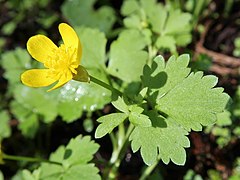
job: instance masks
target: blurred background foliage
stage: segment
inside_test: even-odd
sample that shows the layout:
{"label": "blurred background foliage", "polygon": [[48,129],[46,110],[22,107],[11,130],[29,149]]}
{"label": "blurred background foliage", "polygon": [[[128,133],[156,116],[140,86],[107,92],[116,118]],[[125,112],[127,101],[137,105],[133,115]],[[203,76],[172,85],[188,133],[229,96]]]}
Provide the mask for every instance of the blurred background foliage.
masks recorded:
{"label": "blurred background foliage", "polygon": [[[191,67],[193,71],[200,70],[207,74],[213,74],[219,77],[219,86],[225,87],[225,91],[231,95],[232,101],[227,110],[218,116],[217,124],[207,128],[201,133],[190,133],[192,145],[188,152],[189,159],[183,168],[172,164],[167,166],[161,163],[150,178],[157,179],[163,178],[169,179],[179,177],[183,179],[240,179],[239,163],[240,151],[240,88],[239,84],[240,50],[240,0],[186,0],[176,1],[168,0],[164,1],[148,0],[62,0],[58,1],[48,0],[0,0],[0,124],[0,146],[5,152],[18,155],[47,157],[61,145],[66,145],[71,138],[80,134],[93,136],[97,124],[95,119],[114,110],[110,104],[111,94],[104,89],[93,84],[81,84],[71,81],[62,88],[47,94],[45,88],[34,89],[22,85],[20,81],[20,74],[27,69],[39,68],[39,64],[31,58],[26,49],[26,41],[32,36],[39,33],[46,35],[58,45],[61,38],[57,30],[59,22],[66,22],[73,26],[78,34],[83,45],[83,57],[82,62],[91,74],[133,95],[137,93],[139,88],[138,82],[144,65],[155,56],[159,54],[168,57],[172,54],[190,53],[192,57]],[[129,150],[128,156],[120,166],[120,178],[136,179],[145,165],[138,154],[134,154]],[[19,177],[22,169],[34,170],[37,164],[7,162],[1,166],[0,179],[8,179],[14,176]],[[96,141],[102,146],[95,157],[99,162],[102,156],[108,160],[111,150],[111,145],[108,137]],[[102,165],[97,163],[98,168]]]}

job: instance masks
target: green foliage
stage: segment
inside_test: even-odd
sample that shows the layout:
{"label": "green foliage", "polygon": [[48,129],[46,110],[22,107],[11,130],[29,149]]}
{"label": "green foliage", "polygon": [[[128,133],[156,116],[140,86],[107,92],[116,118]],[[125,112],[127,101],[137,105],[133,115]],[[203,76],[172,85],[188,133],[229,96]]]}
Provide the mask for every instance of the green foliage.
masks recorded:
{"label": "green foliage", "polygon": [[[190,73],[190,69],[187,66],[189,62],[189,55],[182,55],[177,58],[173,55],[166,63],[163,57],[159,56],[154,59],[151,66],[145,65],[143,70],[142,83],[145,88],[141,92],[142,98],[136,97],[137,102],[132,102],[128,101],[127,97],[122,99],[120,98],[116,101],[112,103],[115,107],[123,113],[115,113],[101,117],[97,120],[102,123],[97,128],[95,136],[99,138],[110,132],[127,118],[135,127],[130,137],[132,149],[135,153],[139,148],[144,162],[148,165],[153,164],[159,157],[167,165],[171,159],[175,164],[182,165],[186,162],[186,151],[183,149],[190,146],[190,142],[186,136],[191,129],[197,131],[202,130],[202,126],[206,126],[212,124],[216,121],[216,114],[223,111],[228,101],[229,96],[223,92],[223,88],[214,88],[217,82],[217,77],[210,75],[204,77],[202,72]],[[140,107],[148,102],[153,110],[149,111]],[[148,93],[146,90],[148,87]]]}
{"label": "green foliage", "polygon": [[[66,21],[73,25],[83,45],[83,56],[81,60],[81,64],[93,78],[89,83],[82,83],[72,80],[59,89],[46,93],[47,88],[30,88],[22,85],[20,81],[20,74],[28,69],[39,68],[38,62],[32,60],[25,49],[18,48],[2,53],[0,62],[4,72],[3,76],[8,82],[6,97],[3,101],[1,95],[0,114],[0,141],[10,136],[11,132],[8,124],[10,119],[9,114],[19,122],[17,127],[25,138],[36,139],[36,144],[39,149],[33,149],[35,155],[44,157],[49,154],[48,147],[41,149],[42,143],[44,147],[49,139],[41,139],[39,135],[47,133],[46,137],[56,131],[46,132],[49,130],[53,130],[56,118],[65,121],[64,126],[68,129],[73,125],[81,123],[86,132],[94,134],[97,139],[109,134],[112,142],[112,156],[106,162],[99,153],[96,158],[101,168],[101,174],[104,179],[110,178],[115,180],[118,176],[118,169],[130,146],[133,152],[139,151],[144,162],[148,167],[144,171],[143,175],[148,176],[161,159],[166,165],[172,162],[178,165],[184,165],[186,161],[186,148],[190,147],[190,142],[187,136],[191,130],[201,131],[204,126],[209,126],[205,132],[212,133],[216,138],[220,148],[225,147],[232,139],[240,136],[240,128],[238,122],[240,115],[240,90],[237,91],[233,106],[227,111],[223,111],[229,98],[222,88],[216,87],[218,79],[212,75],[205,76],[197,70],[208,71],[211,65],[211,59],[201,54],[196,61],[191,63],[189,55],[183,55],[177,56],[179,47],[186,47],[192,40],[192,30],[209,1],[185,1],[169,1],[163,4],[155,0],[124,0],[120,10],[121,15],[110,4],[121,5],[116,2],[91,0],[65,0],[60,8]],[[24,179],[28,180],[47,179],[100,179],[99,171],[91,161],[99,146],[90,140],[89,136],[72,138],[66,146],[60,145],[58,149],[50,155],[49,160],[55,163],[25,164],[18,171],[13,180]],[[5,7],[17,10],[13,13],[16,17],[11,16],[12,20],[0,29],[4,35],[11,35],[18,26],[20,21],[37,13],[34,21],[47,31],[58,19],[59,15],[51,12],[43,12],[49,4],[49,0],[32,1],[24,0],[22,4],[14,0],[10,0]],[[183,179],[203,179],[193,171],[189,171]],[[212,178],[220,178],[219,173],[209,171],[208,175]],[[157,179],[163,178],[158,171],[150,178]],[[94,79],[98,79],[107,86],[100,87]],[[45,130],[42,123],[52,125],[51,129]],[[113,92],[122,91],[118,93],[112,93],[103,87],[115,88]],[[234,171],[232,179],[239,177],[239,173]],[[0,151],[1,161],[5,152]],[[96,128],[95,118],[100,123]],[[78,120],[80,121],[73,124],[66,124]],[[194,72],[188,67],[190,62]],[[190,13],[182,12],[187,9]],[[167,61],[163,58],[170,56]],[[19,13],[18,18],[15,13]],[[236,47],[240,43],[235,43]],[[189,49],[180,49],[186,51]],[[109,105],[110,101],[113,106]]]}
{"label": "green foliage", "polygon": [[84,179],[88,180],[97,179],[95,180],[101,179],[98,173],[99,170],[95,167],[93,163],[89,163],[93,158],[93,154],[97,152],[99,145],[95,143],[91,140],[89,136],[77,136],[76,138],[72,138],[69,143],[65,146],[61,146],[54,152],[50,156],[49,160],[56,162],[61,163],[61,165],[57,164],[41,163],[40,167],[32,172],[25,170],[21,171],[18,175],[20,179],[26,180],[45,179],[61,179],[66,180],[70,178],[73,180]]}
{"label": "green foliage", "polygon": [[182,165],[186,162],[186,153],[184,149],[185,148],[190,146],[190,142],[186,136],[188,132],[179,126],[171,119],[166,119],[158,114],[157,112],[153,111],[154,112],[149,112],[148,116],[152,122],[152,127],[136,127],[130,136],[130,140],[132,141],[131,145],[133,152],[135,152],[140,149],[141,155],[144,161],[147,165],[151,165],[156,161],[158,156],[167,165],[171,159],[175,164]]}
{"label": "green foliage", "polygon": [[30,56],[29,55],[26,50],[20,48],[16,48],[14,51],[10,51],[6,52],[1,55],[1,64],[4,69],[5,69],[4,78],[6,78],[10,84],[10,88],[13,88],[17,85],[15,84],[19,84],[20,80],[20,75],[27,69],[32,67],[30,62],[31,60]]}
{"label": "green foliage", "polygon": [[63,14],[73,26],[77,26],[81,25],[89,27],[97,28],[106,33],[108,34],[116,20],[115,13],[114,9],[109,6],[102,6],[97,10],[95,10],[93,6],[96,2],[96,0],[66,0],[62,6],[61,8],[63,13]]}
{"label": "green foliage", "polygon": [[95,136],[96,138],[100,138],[104,136],[108,133],[111,133],[113,129],[123,122],[127,117],[127,115],[123,113],[112,113],[114,114],[110,114],[100,117],[97,121],[101,123],[98,127],[95,132]]}
{"label": "green foliage", "polygon": [[155,0],[126,0],[123,4],[121,10],[122,15],[127,16],[124,20],[124,24],[127,28],[136,29],[142,32],[146,38],[150,41],[154,48],[162,50],[167,50],[173,53],[177,53],[176,48],[178,46],[185,46],[191,42],[191,34],[190,34],[192,26],[190,25],[190,21],[192,17],[190,13],[183,13],[179,8],[177,9],[171,6],[164,6],[160,3]]}
{"label": "green foliage", "polygon": [[203,180],[203,179],[200,175],[195,173],[191,168],[190,170],[188,170],[183,179],[186,180]]}
{"label": "green foliage", "polygon": [[233,98],[233,102],[232,104],[228,109],[221,113],[217,114],[217,120],[215,125],[207,127],[205,130],[206,133],[212,133],[216,138],[216,142],[220,148],[223,148],[229,145],[231,145],[231,142],[233,142],[237,140],[240,134],[240,128],[238,120],[239,118],[239,96],[240,98],[239,90],[239,86],[234,97]]}
{"label": "green foliage", "polygon": [[13,114],[18,119],[19,123],[18,127],[21,131],[23,135],[27,137],[32,138],[34,137],[37,131],[39,126],[38,117],[39,115],[33,111],[32,111],[31,107],[30,109],[26,107],[22,106],[22,104],[17,102],[18,101],[12,101],[10,106]]}
{"label": "green foliage", "polygon": [[111,44],[110,54],[110,58],[109,62],[108,71],[110,74],[115,76],[124,81],[129,82],[136,81],[140,81],[140,77],[142,70],[143,67],[146,63],[148,56],[147,52],[142,49],[146,46],[146,42],[144,38],[139,31],[135,30],[128,30],[123,32],[122,32],[117,40]]}
{"label": "green foliage", "polygon": [[108,133],[111,133],[113,129],[123,122],[128,118],[131,123],[136,126],[147,127],[151,126],[151,122],[148,116],[142,114],[144,110],[144,109],[140,107],[136,104],[133,104],[127,105],[122,98],[119,97],[117,100],[112,102],[112,103],[118,110],[122,112],[123,113],[114,113],[110,114],[100,117],[97,121],[101,123],[97,128],[95,133],[95,137],[98,138],[100,138],[104,136]]}
{"label": "green foliage", "polygon": [[7,112],[8,111],[0,111],[0,144],[3,138],[5,138],[9,137],[11,134],[11,130],[9,126],[9,122],[10,118]]}

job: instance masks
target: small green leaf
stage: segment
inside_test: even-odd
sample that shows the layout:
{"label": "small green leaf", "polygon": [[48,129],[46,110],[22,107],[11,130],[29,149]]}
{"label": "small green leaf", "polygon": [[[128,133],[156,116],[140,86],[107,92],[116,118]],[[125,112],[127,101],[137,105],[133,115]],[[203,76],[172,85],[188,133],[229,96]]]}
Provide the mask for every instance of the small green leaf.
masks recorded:
{"label": "small green leaf", "polygon": [[96,173],[98,173],[98,169],[91,163],[87,163],[93,158],[93,154],[98,150],[99,146],[99,145],[90,140],[90,136],[86,136],[84,137],[79,136],[73,139],[72,139],[66,147],[62,146],[58,148],[55,152],[51,154],[50,159],[52,161],[60,162],[64,165],[62,166],[46,163],[42,163],[40,167],[41,172],[40,175],[40,179],[61,179],[66,180],[70,178],[73,180],[77,180],[82,179],[91,180],[93,179],[100,180],[100,176]]}
{"label": "small green leaf", "polygon": [[186,160],[186,153],[184,149],[185,148],[190,146],[190,142],[186,136],[188,132],[179,126],[170,118],[166,119],[158,114],[154,111],[150,111],[148,115],[152,122],[152,127],[139,127],[141,126],[135,127],[129,139],[132,141],[131,146],[134,153],[139,149],[142,157],[144,161],[147,165],[152,165],[156,161],[159,156],[165,164],[169,164],[170,158],[176,165],[183,165]]}
{"label": "small green leaf", "polygon": [[177,46],[185,46],[190,43],[192,38],[191,31],[192,27],[191,22],[192,16],[190,13],[182,12],[181,9],[177,9],[171,6],[169,3],[165,6],[161,3],[156,0],[142,0],[138,1],[134,0],[124,1],[121,12],[124,16],[128,16],[124,20],[124,24],[126,28],[133,29],[137,29],[141,31],[147,30],[151,31],[150,44],[154,44],[158,50],[167,50],[171,52],[176,54]]}
{"label": "small green leaf", "polygon": [[112,132],[112,130],[124,121],[128,116],[127,114],[121,113],[111,113],[113,114],[109,114],[101,117],[96,120],[101,123],[97,128],[95,132],[95,138],[100,138],[104,136],[108,133]]}
{"label": "small green leaf", "polygon": [[229,111],[225,110],[224,112],[220,113],[217,114],[217,120],[216,124],[219,126],[227,126],[232,124],[231,115],[231,113]]}
{"label": "small green leaf", "polygon": [[157,39],[156,44],[155,44],[158,49],[167,49],[171,51],[169,52],[175,53],[176,51],[176,40],[171,36],[159,36]]}
{"label": "small green leaf", "polygon": [[135,11],[136,11],[140,8],[138,2],[135,0],[126,0],[122,2],[124,3],[123,4],[121,8],[121,14],[125,15],[126,16],[131,14]]}
{"label": "small green leaf", "polygon": [[134,15],[131,15],[131,16],[124,19],[124,25],[128,28],[132,28],[141,29],[142,27],[141,20],[138,16]]}
{"label": "small green leaf", "polygon": [[151,121],[147,115],[142,114],[135,112],[131,112],[129,115],[129,120],[134,126],[149,127],[152,125]]}
{"label": "small green leaf", "polygon": [[117,100],[112,102],[112,105],[117,109],[120,111],[125,113],[126,114],[130,113],[129,112],[129,107],[128,106],[124,101],[124,99],[119,96],[118,95],[118,99]]}
{"label": "small green leaf", "polygon": [[110,59],[108,68],[108,72],[112,75],[117,77],[126,82],[128,82],[139,81],[143,66],[145,65],[147,60],[148,56],[147,52],[142,49],[147,45],[147,42],[144,36],[137,30],[132,30],[134,29],[130,30],[126,30],[122,32],[116,41],[111,44],[110,53]]}
{"label": "small green leaf", "polygon": [[157,3],[157,1],[155,0],[141,0],[141,5],[143,8],[148,18],[149,24],[151,24],[152,28],[152,31],[156,33],[161,34],[163,31],[165,27],[166,20],[168,16],[167,8],[162,5],[161,3]]}
{"label": "small green leaf", "polygon": [[140,106],[133,104],[135,105],[130,105],[129,108],[130,111],[133,112],[138,113],[136,114],[140,114],[145,110],[141,107],[138,107]]}
{"label": "small green leaf", "polygon": [[190,32],[185,32],[191,30],[187,27],[190,26],[191,14],[187,13],[183,13],[178,9],[171,9],[169,13],[168,19],[167,20],[164,31],[165,34],[170,34],[175,35],[183,33],[188,33]]}

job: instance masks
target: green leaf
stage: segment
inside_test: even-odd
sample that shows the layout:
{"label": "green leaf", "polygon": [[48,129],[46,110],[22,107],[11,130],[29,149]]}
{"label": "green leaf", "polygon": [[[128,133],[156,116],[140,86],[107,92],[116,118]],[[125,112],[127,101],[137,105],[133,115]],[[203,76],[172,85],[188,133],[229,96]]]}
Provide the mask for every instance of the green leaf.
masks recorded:
{"label": "green leaf", "polygon": [[95,132],[95,138],[100,138],[104,136],[108,133],[112,132],[112,130],[124,121],[128,116],[127,114],[121,113],[111,113],[113,114],[104,115],[106,116],[101,116],[97,121],[101,123],[97,128]]}
{"label": "green leaf", "polygon": [[162,33],[164,28],[165,28],[164,26],[166,22],[167,17],[168,15],[167,8],[162,5],[161,3],[157,3],[157,1],[155,0],[141,0],[141,5],[143,8],[148,18],[149,24],[151,24],[152,28],[152,31],[156,33]]}
{"label": "green leaf", "polygon": [[126,114],[130,113],[129,112],[129,108],[128,105],[124,102],[124,98],[121,98],[119,95],[117,100],[112,102],[112,105],[117,109],[120,111],[125,113]]}
{"label": "green leaf", "polygon": [[37,169],[35,170],[31,173],[29,170],[25,169],[21,171],[18,171],[16,175],[13,175],[15,176],[11,179],[14,180],[39,180],[40,178],[40,169]]}
{"label": "green leaf", "polygon": [[135,0],[125,0],[124,2],[123,0],[123,4],[121,8],[121,14],[126,16],[131,14],[136,11],[140,8],[138,2]]}
{"label": "green leaf", "polygon": [[[70,81],[58,91],[56,91],[59,95],[57,99],[58,99],[59,102],[58,107],[58,113],[62,116],[64,121],[69,122],[71,122],[75,120],[80,117],[83,111],[93,112],[94,111],[98,109],[102,109],[103,108],[105,104],[109,103],[111,99],[111,92],[100,86],[91,82],[89,83],[80,83],[76,81]],[[98,77],[98,78],[107,83],[107,78],[105,74],[101,71],[94,68],[95,69],[88,69],[92,76]]]}
{"label": "green leaf", "polygon": [[75,28],[75,30],[77,33],[80,39],[83,46],[83,56],[81,61],[81,65],[85,67],[87,70],[88,72],[88,68],[92,68],[103,69],[103,71],[106,67],[105,66],[106,57],[105,52],[107,40],[104,34],[105,33],[103,33],[96,29],[86,28]]}
{"label": "green leaf", "polygon": [[98,150],[99,146],[99,145],[90,140],[90,136],[86,136],[84,137],[78,136],[70,141],[68,145],[66,147],[62,146],[58,148],[55,152],[51,154],[50,159],[52,161],[60,162],[64,165],[62,166],[46,163],[42,163],[40,167],[41,172],[40,175],[40,179],[48,179],[52,180],[57,179],[61,179],[66,180],[70,178],[70,179],[75,180],[84,179],[88,180],[97,179],[95,180],[101,179],[99,175],[96,173],[98,173],[98,169],[91,163],[87,163],[93,158],[93,154]]}
{"label": "green leaf", "polygon": [[124,19],[124,23],[125,27],[130,28],[132,28],[141,29],[142,25],[141,23],[141,19],[137,16],[135,15],[131,15],[131,16]]}
{"label": "green leaf", "polygon": [[157,89],[158,95],[158,97],[162,97],[164,95],[179,83],[189,74],[190,70],[187,66],[189,62],[189,55],[185,54],[183,54],[176,59],[175,56],[171,56],[166,64],[165,61],[163,57],[161,56],[157,56],[153,61],[151,68],[147,65],[146,64],[143,70],[143,75],[141,78],[144,86],[150,88],[154,93]]}
{"label": "green leaf", "polygon": [[1,64],[4,69],[5,69],[4,78],[6,78],[12,86],[19,83],[20,81],[20,74],[26,70],[26,69],[31,68],[30,60],[32,59],[30,57],[26,50],[18,48],[16,48],[16,49],[2,54],[1,59]]}
{"label": "green leaf", "polygon": [[112,27],[116,20],[115,12],[114,9],[109,6],[102,6],[98,9],[97,10],[93,7],[96,1],[97,0],[77,0],[71,1],[73,0],[68,0],[63,3],[63,4],[61,8],[63,14],[66,18],[73,26],[77,26],[82,25],[84,26],[97,28],[106,33],[109,33]]}
{"label": "green leaf", "polygon": [[9,137],[11,134],[11,130],[9,124],[10,117],[9,116],[7,112],[8,111],[1,111],[0,114],[0,143],[2,139],[5,138]]}
{"label": "green leaf", "polygon": [[157,39],[156,44],[155,44],[157,48],[167,49],[171,51],[169,52],[175,53],[176,51],[176,40],[171,36],[159,36]]}
{"label": "green leaf", "polygon": [[23,135],[27,137],[32,138],[34,137],[37,131],[39,126],[38,115],[31,110],[33,109],[26,108],[21,104],[16,101],[12,101],[10,105],[11,109],[11,111],[17,119],[19,122],[18,128],[20,129]]}
{"label": "green leaf", "polygon": [[110,53],[110,59],[108,68],[108,72],[112,75],[117,77],[126,82],[128,82],[139,81],[143,66],[145,65],[147,60],[148,56],[147,52],[142,49],[147,45],[147,44],[146,40],[141,32],[140,31],[131,29],[133,30],[126,30],[122,32],[116,41],[111,44]]}
{"label": "green leaf", "polygon": [[163,4],[158,2],[155,0],[142,0],[138,1],[134,0],[128,0],[124,2],[121,11],[124,16],[128,16],[124,20],[125,27],[132,29],[138,29],[141,31],[146,29],[151,30],[151,43],[153,40],[155,45],[158,50],[168,50],[173,53],[176,53],[177,46],[185,46],[191,42],[191,36],[192,38],[191,31],[192,27],[191,23],[192,15],[188,13],[181,12],[181,9],[177,9],[168,4],[164,6]]}
{"label": "green leaf", "polygon": [[182,13],[181,10],[177,9],[171,9],[169,13],[168,20],[167,18],[166,24],[164,30],[164,34],[166,34],[171,35],[169,34],[175,35],[183,33],[189,33],[188,31],[190,30],[188,26],[190,26],[191,14],[187,13]]}
{"label": "green leaf", "polygon": [[52,122],[57,116],[57,101],[52,98],[51,99],[51,94],[46,92],[46,89],[38,88],[31,88],[21,85],[20,85],[16,87],[14,91],[14,96],[17,102],[23,106],[24,108],[28,109],[33,113],[35,113],[43,116],[43,121],[47,123],[50,122]]}
{"label": "green leaf", "polygon": [[159,115],[155,111],[151,111],[148,115],[152,122],[152,127],[141,127],[139,126],[135,128],[130,136],[131,145],[133,152],[135,152],[140,149],[141,155],[144,161],[148,165],[152,165],[158,159],[156,158],[161,158],[164,163],[168,164],[171,159],[175,164],[179,165],[183,165],[186,160],[186,155],[185,148],[190,146],[190,142],[186,136],[188,132],[179,126],[170,118],[166,119]]}
{"label": "green leaf", "polygon": [[217,120],[216,124],[219,126],[227,126],[232,124],[231,115],[231,113],[229,111],[225,110],[224,112],[217,114]]}
{"label": "green leaf", "polygon": [[[202,125],[205,126],[212,124],[216,121],[216,114],[223,111],[229,99],[229,96],[223,92],[223,88],[213,88],[217,83],[217,77],[211,75],[203,77],[203,72],[192,73],[187,77],[189,71],[186,67],[189,60],[188,56],[184,55],[175,60],[175,58],[171,57],[164,68],[164,63],[161,57],[158,68],[160,72],[161,70],[166,73],[164,76],[165,80],[165,84],[159,88],[157,99],[156,101],[158,105],[155,107],[159,110],[179,124],[187,130],[194,129],[192,130],[198,131],[202,130]],[[175,74],[177,71],[179,75]],[[159,78],[161,80],[161,74]],[[174,73],[176,76],[173,76]]]}
{"label": "green leaf", "polygon": [[134,126],[149,127],[152,125],[151,121],[147,115],[142,114],[135,112],[131,112],[129,115],[129,120]]}

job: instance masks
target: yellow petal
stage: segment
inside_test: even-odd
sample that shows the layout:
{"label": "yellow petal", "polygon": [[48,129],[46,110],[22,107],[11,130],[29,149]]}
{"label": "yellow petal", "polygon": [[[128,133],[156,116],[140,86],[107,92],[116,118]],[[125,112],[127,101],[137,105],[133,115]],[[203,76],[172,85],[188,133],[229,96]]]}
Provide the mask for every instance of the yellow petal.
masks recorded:
{"label": "yellow petal", "polygon": [[73,76],[70,71],[67,75],[63,75],[59,80],[58,82],[55,86],[48,90],[48,92],[54,90],[63,86],[64,85],[73,78]]}
{"label": "yellow petal", "polygon": [[66,47],[70,47],[78,49],[77,50],[77,60],[78,58],[80,62],[80,60],[82,55],[82,48],[81,43],[76,33],[72,27],[65,23],[61,23],[60,25],[59,23],[59,31],[62,37],[64,43]]}
{"label": "yellow petal", "polygon": [[43,63],[47,60],[49,59],[49,55],[52,54],[53,51],[57,50],[58,47],[47,37],[43,35],[35,35],[28,40],[27,45],[27,49],[31,56],[38,61]]}
{"label": "yellow petal", "polygon": [[48,86],[56,81],[56,79],[49,78],[48,75],[49,69],[31,69],[26,71],[21,75],[21,79],[22,83],[28,86],[33,87],[41,87]]}

